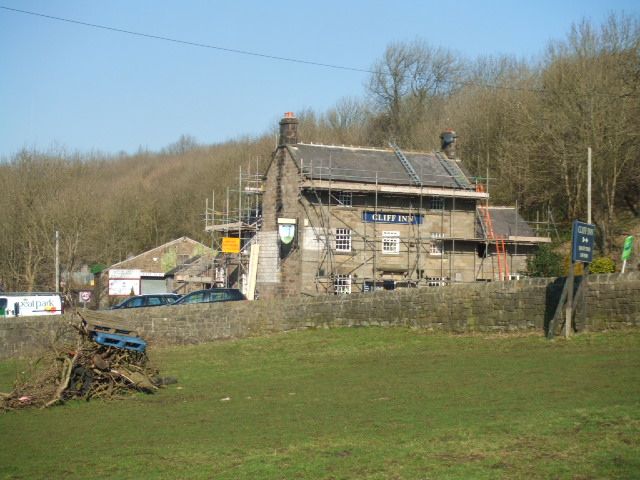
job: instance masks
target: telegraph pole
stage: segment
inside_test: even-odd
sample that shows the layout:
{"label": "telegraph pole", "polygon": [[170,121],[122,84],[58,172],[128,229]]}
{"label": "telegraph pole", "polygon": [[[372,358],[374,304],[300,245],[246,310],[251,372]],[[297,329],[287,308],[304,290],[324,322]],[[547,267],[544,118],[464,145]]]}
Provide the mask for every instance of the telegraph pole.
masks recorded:
{"label": "telegraph pole", "polygon": [[58,293],[60,292],[60,276],[59,253],[59,231],[56,230],[55,233],[55,292]]}
{"label": "telegraph pole", "polygon": [[592,201],[591,197],[592,189],[592,151],[591,147],[588,147],[588,171],[587,200],[588,204],[587,209],[587,223],[590,224],[592,223],[592,216],[591,211]]}

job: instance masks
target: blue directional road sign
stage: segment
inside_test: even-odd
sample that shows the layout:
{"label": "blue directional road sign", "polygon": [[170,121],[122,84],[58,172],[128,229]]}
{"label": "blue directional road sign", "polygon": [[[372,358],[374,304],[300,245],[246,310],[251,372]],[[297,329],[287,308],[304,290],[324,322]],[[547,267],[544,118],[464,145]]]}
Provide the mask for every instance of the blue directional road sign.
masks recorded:
{"label": "blue directional road sign", "polygon": [[595,239],[595,225],[585,223],[575,220],[573,223],[572,248],[572,262],[577,262],[590,263],[592,262]]}

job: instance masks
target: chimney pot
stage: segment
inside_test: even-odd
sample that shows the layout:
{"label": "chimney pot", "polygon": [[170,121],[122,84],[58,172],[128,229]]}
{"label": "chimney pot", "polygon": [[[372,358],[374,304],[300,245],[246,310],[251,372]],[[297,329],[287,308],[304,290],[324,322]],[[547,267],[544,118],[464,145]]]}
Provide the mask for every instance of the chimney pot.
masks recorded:
{"label": "chimney pot", "polygon": [[448,158],[452,159],[456,159],[456,150],[455,152],[457,135],[453,129],[447,129],[440,134],[441,144],[441,150],[445,153]]}
{"label": "chimney pot", "polygon": [[286,112],[281,120],[279,124],[280,128],[279,140],[278,145],[283,146],[287,144],[298,144],[298,133],[297,129],[299,122],[295,116],[293,112]]}

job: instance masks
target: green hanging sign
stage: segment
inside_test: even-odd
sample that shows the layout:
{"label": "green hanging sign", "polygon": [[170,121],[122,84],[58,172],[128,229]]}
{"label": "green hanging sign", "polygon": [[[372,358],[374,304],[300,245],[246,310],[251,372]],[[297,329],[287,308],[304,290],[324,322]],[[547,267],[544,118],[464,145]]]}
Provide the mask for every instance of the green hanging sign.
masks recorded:
{"label": "green hanging sign", "polygon": [[634,238],[633,236],[627,236],[624,243],[621,259],[624,261],[626,261],[630,259],[632,254]]}

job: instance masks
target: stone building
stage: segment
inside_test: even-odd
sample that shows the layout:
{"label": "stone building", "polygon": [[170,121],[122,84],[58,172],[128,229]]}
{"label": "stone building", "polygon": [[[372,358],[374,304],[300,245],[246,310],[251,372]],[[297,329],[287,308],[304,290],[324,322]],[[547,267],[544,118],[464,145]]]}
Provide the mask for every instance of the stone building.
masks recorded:
{"label": "stone building", "polygon": [[[202,258],[210,258],[213,253],[211,249],[205,245],[188,237],[181,237],[112,265],[103,271],[100,275],[96,292],[100,306],[105,307],[130,295],[161,293],[175,291],[182,293],[186,293],[191,290],[191,277],[180,274]],[[213,283],[213,279],[201,275],[192,278],[201,283],[194,284],[194,288],[201,288],[208,287]]]}
{"label": "stone building", "polygon": [[260,246],[256,288],[262,298],[277,296],[361,292],[402,287],[436,286],[454,282],[506,280],[524,270],[526,258],[540,242],[549,242],[548,238],[538,237],[514,209],[488,207],[488,195],[466,172],[462,163],[455,155],[455,132],[447,131],[441,135],[442,152],[404,152],[391,143],[389,149],[309,144],[299,142],[297,130],[298,121],[291,113],[280,121],[279,144],[265,174],[262,207],[262,227],[255,239]]}

